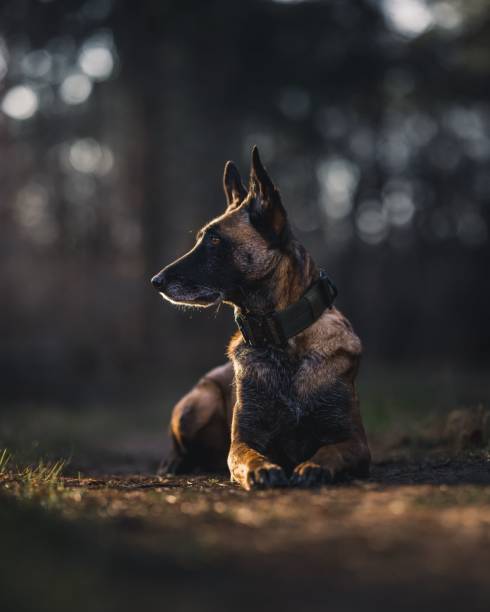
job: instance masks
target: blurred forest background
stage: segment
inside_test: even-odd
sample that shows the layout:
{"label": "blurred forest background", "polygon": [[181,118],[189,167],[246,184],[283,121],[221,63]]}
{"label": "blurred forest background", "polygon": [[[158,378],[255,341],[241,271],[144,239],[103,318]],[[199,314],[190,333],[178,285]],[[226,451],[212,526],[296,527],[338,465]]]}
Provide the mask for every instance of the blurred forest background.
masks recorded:
{"label": "blurred forest background", "polygon": [[68,405],[180,393],[207,369],[222,362],[228,335],[234,330],[231,311],[189,313],[164,304],[150,285],[149,278],[192,245],[195,230],[225,207],[220,180],[225,160],[234,159],[247,177],[251,145],[256,144],[281,193],[296,232],[339,286],[339,307],[350,317],[365,346],[365,364],[425,372],[445,366],[448,380],[466,370],[486,373],[490,356],[490,287],[488,282],[490,202],[490,4],[485,0],[362,0],[356,1],[200,0],[2,0],[0,7],[0,372],[3,401],[56,401]]}

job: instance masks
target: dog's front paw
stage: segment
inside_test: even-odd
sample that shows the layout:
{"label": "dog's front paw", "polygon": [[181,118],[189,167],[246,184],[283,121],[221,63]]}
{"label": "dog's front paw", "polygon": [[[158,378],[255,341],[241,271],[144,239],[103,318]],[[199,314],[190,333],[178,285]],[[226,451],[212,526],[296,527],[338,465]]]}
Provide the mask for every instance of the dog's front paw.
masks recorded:
{"label": "dog's front paw", "polygon": [[265,464],[255,468],[247,470],[243,484],[247,490],[273,488],[287,487],[289,483],[285,473],[281,467],[273,464]]}
{"label": "dog's front paw", "polygon": [[332,481],[332,475],[328,469],[314,462],[306,461],[306,462],[299,464],[294,470],[289,483],[294,486],[305,487],[315,487],[331,483]]}

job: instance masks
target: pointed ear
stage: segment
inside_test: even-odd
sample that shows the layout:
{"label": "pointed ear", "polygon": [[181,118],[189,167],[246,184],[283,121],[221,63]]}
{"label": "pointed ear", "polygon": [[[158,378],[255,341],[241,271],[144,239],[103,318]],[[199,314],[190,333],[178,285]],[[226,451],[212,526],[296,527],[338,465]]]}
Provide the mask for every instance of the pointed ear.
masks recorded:
{"label": "pointed ear", "polygon": [[240,204],[248,193],[242,183],[238,169],[232,161],[228,161],[225,165],[223,180],[223,185],[228,207],[234,207]]}
{"label": "pointed ear", "polygon": [[254,146],[252,150],[252,160],[249,189],[254,197],[250,209],[251,221],[262,229],[266,231],[268,235],[273,237],[280,242],[284,240],[287,234],[288,225],[286,212],[282,204],[279,192],[274,185],[262,163],[259,154],[257,146]]}

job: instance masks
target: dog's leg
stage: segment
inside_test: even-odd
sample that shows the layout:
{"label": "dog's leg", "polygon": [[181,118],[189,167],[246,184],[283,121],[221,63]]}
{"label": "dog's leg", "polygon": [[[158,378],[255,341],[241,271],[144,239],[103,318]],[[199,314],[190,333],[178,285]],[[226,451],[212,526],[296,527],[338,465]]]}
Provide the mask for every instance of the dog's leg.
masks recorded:
{"label": "dog's leg", "polygon": [[242,442],[233,441],[231,446],[228,458],[228,465],[232,480],[238,483],[246,490],[279,487],[284,487],[288,485],[288,481],[282,468],[268,460],[266,456]]}
{"label": "dog's leg", "polygon": [[360,434],[348,440],[334,444],[330,444],[320,447],[310,459],[295,467],[291,480],[291,484],[299,486],[312,486],[331,483],[345,476],[360,477],[368,477],[371,457],[367,443],[364,436]]}
{"label": "dog's leg", "polygon": [[229,422],[234,393],[232,385],[233,377],[233,370],[231,362],[207,373],[176,405],[173,410],[170,427],[171,449],[160,470],[163,473],[179,474],[198,470],[211,471],[226,471],[226,458],[230,443]]}
{"label": "dog's leg", "polygon": [[357,370],[357,364],[350,359],[342,352],[327,363],[327,369],[323,368],[316,372],[316,376],[321,378],[322,372],[327,379],[335,371],[336,377],[328,388],[323,390],[323,397],[321,406],[317,405],[316,420],[319,436],[324,435],[328,438],[335,420],[340,418],[343,413],[348,420],[350,432],[342,441],[321,444],[312,457],[296,466],[294,470],[290,481],[292,485],[303,486],[312,486],[331,483],[345,476],[358,477],[368,477],[371,458],[366,436],[361,416],[359,402],[354,380]]}
{"label": "dog's leg", "polygon": [[288,486],[288,480],[282,468],[270,460],[260,449],[266,449],[270,442],[270,435],[266,428],[256,423],[259,417],[258,410],[248,409],[238,400],[233,415],[231,445],[228,457],[228,465],[232,480],[238,483],[246,490]]}

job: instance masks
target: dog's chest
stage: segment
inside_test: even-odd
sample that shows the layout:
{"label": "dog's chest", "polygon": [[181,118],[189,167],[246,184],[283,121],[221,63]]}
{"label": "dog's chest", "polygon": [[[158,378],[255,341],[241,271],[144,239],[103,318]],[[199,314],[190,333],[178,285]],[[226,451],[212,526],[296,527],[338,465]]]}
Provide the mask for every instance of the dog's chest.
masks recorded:
{"label": "dog's chest", "polygon": [[[272,411],[274,418],[278,418],[282,421],[298,423],[311,411],[311,400],[314,394],[313,390],[315,374],[311,359],[292,356],[282,351],[271,350],[254,351],[250,350],[241,352],[240,359],[242,383],[253,392],[253,389],[267,401],[270,409],[271,402],[274,407]],[[317,371],[316,378],[322,379]],[[321,387],[321,380],[317,380],[319,384]]]}
{"label": "dog's chest", "polygon": [[321,414],[317,410],[329,393],[318,359],[310,357],[298,357],[285,352],[271,349],[255,350],[246,348],[240,355],[241,384],[245,394],[251,401],[255,409],[261,413],[261,419],[270,428],[280,430],[296,430],[313,419],[317,421]]}
{"label": "dog's chest", "polygon": [[241,385],[243,392],[244,409],[254,412],[254,421],[259,423],[259,427],[267,432],[272,445],[279,446],[288,457],[295,461],[312,454],[320,444],[336,441],[344,437],[350,429],[350,394],[341,381],[333,382],[327,380],[325,365],[318,356],[310,355],[299,358],[280,351],[259,351],[245,350],[240,355]]}

